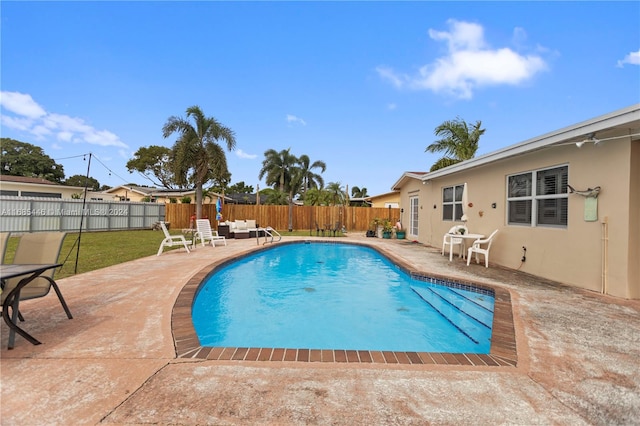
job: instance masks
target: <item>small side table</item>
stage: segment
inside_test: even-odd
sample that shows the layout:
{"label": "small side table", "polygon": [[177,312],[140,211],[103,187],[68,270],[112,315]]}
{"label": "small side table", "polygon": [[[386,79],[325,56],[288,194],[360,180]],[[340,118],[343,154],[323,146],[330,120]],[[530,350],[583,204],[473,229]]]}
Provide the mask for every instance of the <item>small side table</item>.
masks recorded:
{"label": "small side table", "polygon": [[227,238],[231,238],[230,233],[229,225],[218,225],[218,235]]}

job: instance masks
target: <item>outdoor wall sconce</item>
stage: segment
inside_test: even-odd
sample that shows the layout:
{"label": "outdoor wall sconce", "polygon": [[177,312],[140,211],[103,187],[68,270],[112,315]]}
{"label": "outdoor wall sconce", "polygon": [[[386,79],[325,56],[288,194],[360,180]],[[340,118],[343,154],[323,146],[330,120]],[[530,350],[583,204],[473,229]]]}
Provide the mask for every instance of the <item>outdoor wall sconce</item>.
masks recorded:
{"label": "outdoor wall sconce", "polygon": [[491,204],[491,207],[495,209],[497,206],[497,205],[495,202]]}
{"label": "outdoor wall sconce", "polygon": [[434,204],[433,207],[435,209],[438,207]]}

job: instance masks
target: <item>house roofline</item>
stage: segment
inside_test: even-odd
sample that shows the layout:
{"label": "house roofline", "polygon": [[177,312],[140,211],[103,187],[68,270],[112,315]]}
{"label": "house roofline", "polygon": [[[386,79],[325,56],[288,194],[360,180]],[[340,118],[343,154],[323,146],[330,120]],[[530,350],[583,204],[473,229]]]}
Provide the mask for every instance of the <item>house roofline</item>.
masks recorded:
{"label": "house roofline", "polygon": [[421,178],[423,182],[481,166],[508,158],[529,153],[552,146],[578,142],[582,140],[591,133],[600,132],[637,121],[640,127],[640,103],[635,105],[612,112],[562,129],[547,133],[537,137],[470,159],[427,174]]}

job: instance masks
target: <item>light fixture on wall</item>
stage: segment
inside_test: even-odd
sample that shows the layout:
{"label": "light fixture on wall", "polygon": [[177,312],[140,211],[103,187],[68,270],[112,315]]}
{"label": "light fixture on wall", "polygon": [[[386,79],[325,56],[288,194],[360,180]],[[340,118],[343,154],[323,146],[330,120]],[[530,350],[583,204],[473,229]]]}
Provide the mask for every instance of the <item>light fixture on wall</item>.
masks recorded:
{"label": "light fixture on wall", "polygon": [[599,140],[595,138],[595,133],[593,132],[588,135],[587,136],[584,140],[576,142],[575,144],[578,148],[582,147],[585,143],[593,143],[594,145],[598,143],[600,141]]}

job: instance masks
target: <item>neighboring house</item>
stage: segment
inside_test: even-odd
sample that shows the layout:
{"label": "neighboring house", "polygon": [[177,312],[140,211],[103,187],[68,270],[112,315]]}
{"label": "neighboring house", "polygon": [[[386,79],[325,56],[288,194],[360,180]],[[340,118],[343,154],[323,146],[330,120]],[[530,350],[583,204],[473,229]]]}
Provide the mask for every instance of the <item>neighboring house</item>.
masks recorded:
{"label": "neighboring house", "polygon": [[84,192],[84,187],[80,187],[61,185],[42,178],[4,175],[0,175],[0,195],[7,196],[30,197],[40,197],[53,198],[70,199],[74,197],[81,197]]}
{"label": "neighboring house", "polygon": [[147,197],[152,197],[152,193],[158,190],[157,188],[128,185],[120,185],[104,191],[102,193],[106,195],[105,199],[110,198],[116,200],[123,201],[140,202]]}
{"label": "neighboring house", "polygon": [[[423,175],[418,183],[417,177],[404,175],[392,188],[401,192],[401,205],[413,220],[407,224],[410,231],[408,238],[436,247],[441,247],[443,235],[455,224],[460,224],[464,207],[469,232],[489,235],[495,228],[499,230],[490,252],[490,262],[499,265],[581,288],[624,298],[640,299],[640,103],[587,121],[583,122]],[[597,198],[570,192],[569,185],[576,190],[601,187]],[[462,189],[467,183],[467,206],[462,206]]]}
{"label": "neighboring house", "polygon": [[[103,192],[109,198],[124,201],[140,202],[147,199],[151,202],[164,203],[170,203],[171,199],[175,199],[177,203],[181,203],[182,198],[186,196],[191,199],[191,204],[195,204],[195,190],[182,191],[130,185],[123,185],[111,188]],[[202,204],[209,204],[216,203],[217,199],[223,197],[219,194],[213,192],[210,197],[205,197]],[[225,196],[225,200],[229,199]]]}
{"label": "neighboring house", "polygon": [[400,204],[400,191],[394,190],[395,191],[364,198],[364,201],[371,205],[371,207],[378,208],[378,207],[387,208],[389,207],[394,208],[398,208]]}

